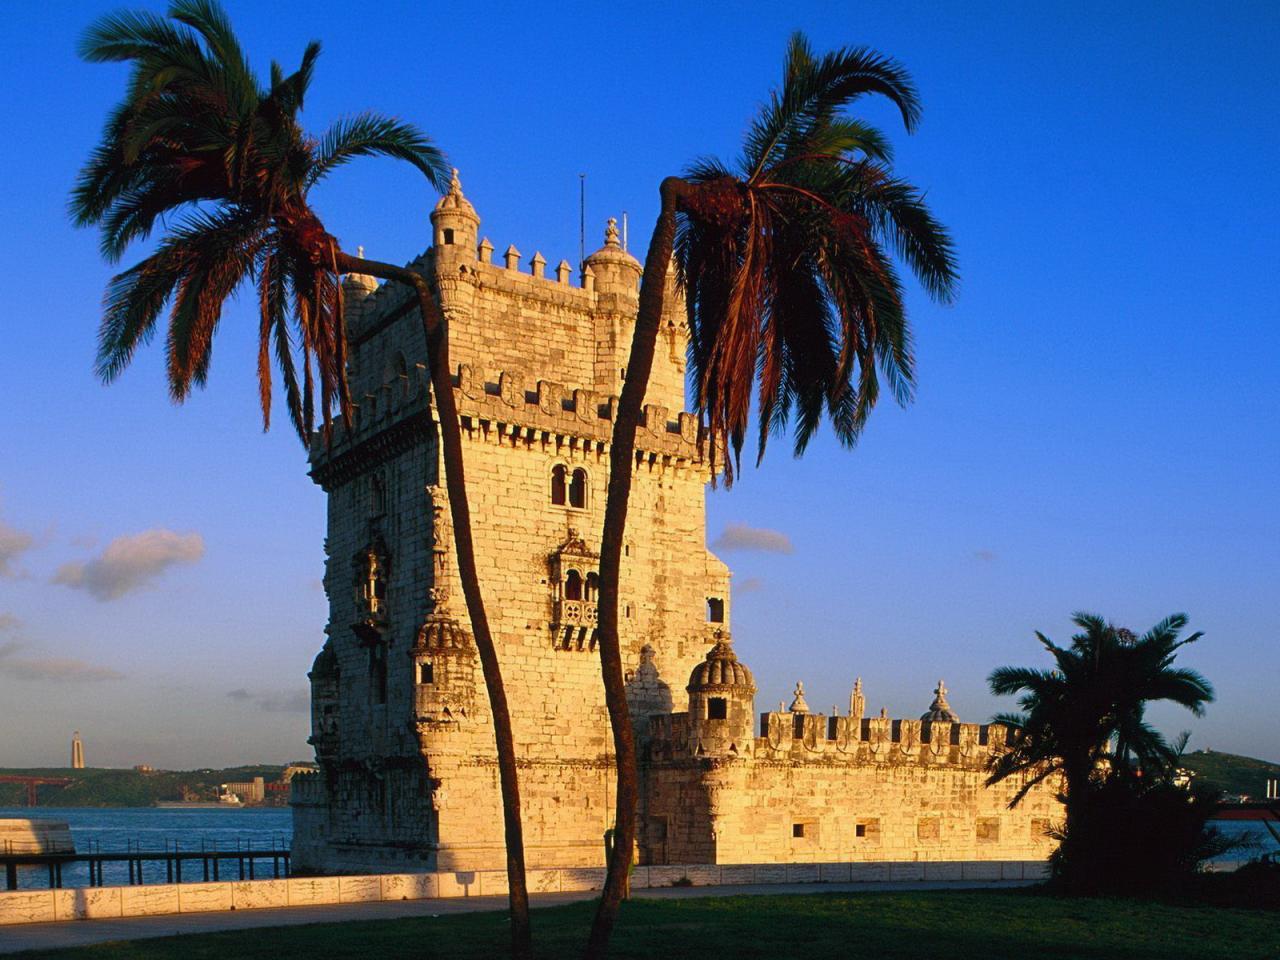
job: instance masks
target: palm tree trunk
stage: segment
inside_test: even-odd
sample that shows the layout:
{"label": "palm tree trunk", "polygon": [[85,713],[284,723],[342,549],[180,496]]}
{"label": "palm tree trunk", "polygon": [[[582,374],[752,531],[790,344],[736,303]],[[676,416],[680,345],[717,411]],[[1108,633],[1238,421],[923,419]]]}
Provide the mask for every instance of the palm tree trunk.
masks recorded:
{"label": "palm tree trunk", "polygon": [[590,960],[604,958],[625,890],[635,845],[638,774],[635,742],[623,677],[618,628],[620,566],[635,459],[635,439],[650,375],[664,303],[666,275],[673,251],[677,203],[689,185],[676,178],[667,178],[661,185],[661,211],[645,260],[633,340],[616,416],[610,451],[610,471],[601,547],[598,640],[606,702],[613,733],[617,768],[614,848],[610,856],[605,884],[593,923],[585,955]]}
{"label": "palm tree trunk", "polygon": [[369,274],[411,286],[417,294],[427,346],[429,368],[436,404],[459,573],[472,630],[481,662],[494,724],[504,817],[513,957],[522,960],[531,956],[531,933],[516,757],[511,717],[496,651],[480,589],[465,480],[460,425],[452,384],[446,324],[441,306],[431,292],[427,279],[414,271],[384,263],[337,254],[338,271]]}

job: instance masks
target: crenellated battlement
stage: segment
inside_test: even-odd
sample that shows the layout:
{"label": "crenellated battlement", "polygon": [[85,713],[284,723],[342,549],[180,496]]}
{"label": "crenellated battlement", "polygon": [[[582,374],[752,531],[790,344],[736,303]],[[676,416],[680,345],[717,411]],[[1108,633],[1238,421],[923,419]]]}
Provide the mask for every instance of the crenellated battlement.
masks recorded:
{"label": "crenellated battlement", "polygon": [[[983,724],[894,719],[886,717],[864,718],[785,711],[770,711],[760,714],[759,734],[748,749],[737,749],[733,755],[738,758],[787,763],[903,764],[946,765],[968,769],[985,769],[990,758],[1005,751],[1007,728],[1000,724]],[[706,757],[695,737],[695,727],[688,712],[652,716],[649,720],[650,752],[654,760],[678,761]]]}
{"label": "crenellated battlement", "polygon": [[[501,371],[487,377],[468,364],[461,364],[453,382],[463,432],[476,439],[527,445],[551,445],[558,451],[565,447],[604,454],[611,442],[619,398],[542,379],[528,385],[520,372]],[[368,452],[375,453],[377,448],[397,449],[430,428],[430,377],[421,363],[362,396],[354,396],[350,430],[340,421],[334,423],[328,443],[319,432],[311,440],[312,475],[323,485],[345,459],[369,446]],[[705,439],[696,414],[682,410],[672,417],[667,407],[646,403],[636,445],[641,456],[670,458],[682,463],[698,465],[704,462]]]}

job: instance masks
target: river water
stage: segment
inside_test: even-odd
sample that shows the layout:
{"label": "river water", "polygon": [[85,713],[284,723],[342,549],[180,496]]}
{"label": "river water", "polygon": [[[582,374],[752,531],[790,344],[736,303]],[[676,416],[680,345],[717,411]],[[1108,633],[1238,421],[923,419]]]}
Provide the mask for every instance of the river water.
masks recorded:
{"label": "river water", "polygon": [[[78,852],[162,851],[177,849],[184,851],[254,849],[289,849],[291,841],[291,810],[286,807],[242,808],[41,808],[0,808],[0,818],[34,818],[67,821]],[[48,868],[32,867],[19,869],[19,888],[47,888]],[[104,864],[104,881],[107,886],[128,884],[128,865],[122,862]],[[64,867],[62,884],[68,887],[88,885],[87,865],[77,864]],[[149,883],[165,881],[166,867],[163,861],[145,864],[144,880]],[[183,872],[187,879],[203,879],[199,862],[186,865]],[[271,861],[259,861],[257,869],[271,871]],[[224,863],[225,871],[237,870],[234,864]]]}
{"label": "river water", "polygon": [[[67,821],[78,852],[162,851],[177,848],[184,851],[254,849],[289,849],[291,841],[291,811],[287,808],[36,808],[0,808],[0,818],[29,817]],[[1214,821],[1214,825],[1230,836],[1247,836],[1255,842],[1220,859],[1230,861],[1248,860],[1266,851],[1280,856],[1280,846],[1261,824],[1246,821]],[[19,877],[19,888],[47,888],[49,875],[45,867],[22,868]],[[87,866],[79,864],[64,868],[63,885],[70,887],[88,885]],[[104,865],[104,880],[107,885],[128,884],[128,866],[124,863]],[[149,883],[165,882],[166,870],[164,862],[146,863],[145,881]],[[185,867],[188,879],[202,879],[201,866],[193,863]],[[260,869],[270,871],[270,863],[260,863]],[[228,872],[237,869],[231,864],[225,865]]]}

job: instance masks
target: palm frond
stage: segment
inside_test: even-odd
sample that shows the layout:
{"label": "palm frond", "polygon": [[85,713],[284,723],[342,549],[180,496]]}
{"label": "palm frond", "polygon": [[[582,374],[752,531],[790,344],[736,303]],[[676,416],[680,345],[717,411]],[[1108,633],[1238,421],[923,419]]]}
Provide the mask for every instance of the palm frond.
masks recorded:
{"label": "palm frond", "polygon": [[326,176],[336,168],[357,157],[381,155],[409,162],[422,172],[435,189],[446,192],[450,179],[448,163],[442,152],[415,126],[367,111],[354,117],[336,121],[321,138],[307,182],[309,186]]}

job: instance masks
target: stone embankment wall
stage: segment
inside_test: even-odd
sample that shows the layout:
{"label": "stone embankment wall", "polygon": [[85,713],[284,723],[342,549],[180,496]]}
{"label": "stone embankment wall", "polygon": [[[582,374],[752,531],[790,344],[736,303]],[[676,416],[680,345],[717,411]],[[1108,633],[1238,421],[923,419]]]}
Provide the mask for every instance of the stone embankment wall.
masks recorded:
{"label": "stone embankment wall", "polygon": [[[471,871],[361,876],[317,877],[225,882],[0,892],[0,925],[39,922],[95,919],[363,902],[507,895],[506,871]],[[694,886],[788,883],[1027,881],[1043,879],[1047,872],[1044,861],[977,862],[921,862],[699,865],[637,867],[631,879],[634,888],[671,886],[689,880]],[[602,867],[529,870],[529,888],[533,894],[598,890],[603,885],[605,871]]]}

